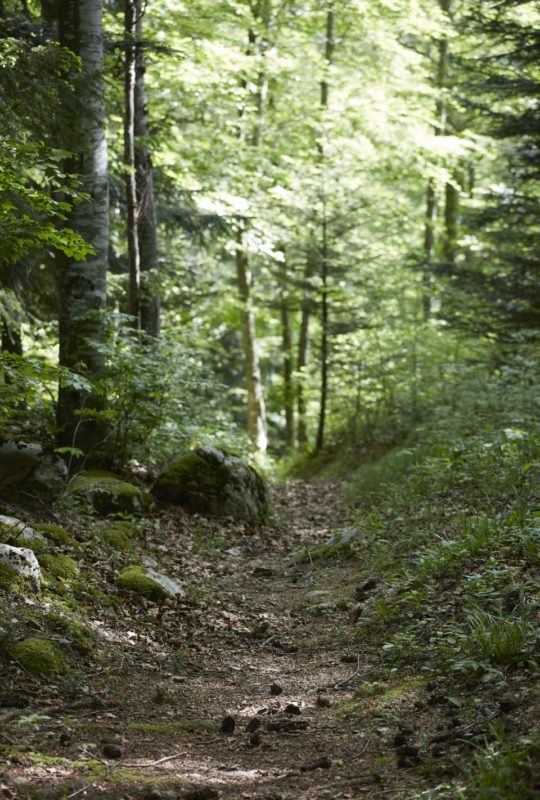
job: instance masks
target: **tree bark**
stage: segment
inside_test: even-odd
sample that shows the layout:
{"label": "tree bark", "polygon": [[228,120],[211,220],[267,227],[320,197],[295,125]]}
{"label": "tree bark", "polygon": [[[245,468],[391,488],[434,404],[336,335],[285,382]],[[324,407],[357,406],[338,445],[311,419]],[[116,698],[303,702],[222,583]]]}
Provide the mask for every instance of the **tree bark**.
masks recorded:
{"label": "tree bark", "polygon": [[[447,183],[445,187],[445,227],[443,243],[443,258],[446,263],[455,265],[457,260],[457,248],[459,221],[460,197],[458,186],[452,183]],[[454,178],[457,182],[457,173]]]}
{"label": "tree bark", "polygon": [[287,448],[292,448],[294,444],[294,396],[292,342],[292,328],[289,301],[288,273],[286,255],[284,251],[284,258],[280,265],[279,276],[280,309],[282,336],[283,372],[283,404],[285,415],[285,439]]}
{"label": "tree bark", "polygon": [[22,337],[19,319],[21,312],[19,298],[20,282],[19,275],[20,265],[6,264],[0,271],[0,291],[4,296],[5,312],[0,323],[0,339],[1,343],[0,352],[6,352],[13,355],[23,355]]}
{"label": "tree bark", "polygon": [[313,312],[313,299],[311,295],[311,281],[316,271],[316,261],[313,253],[309,252],[306,259],[303,280],[304,285],[300,311],[300,322],[298,338],[297,372],[296,391],[297,423],[297,442],[300,447],[304,447],[308,440],[307,421],[306,417],[307,409],[305,394],[305,383],[307,368],[309,361],[309,348],[310,338],[309,333],[311,317]]}
{"label": "tree bark", "polygon": [[[422,301],[424,320],[427,321],[431,317],[433,303],[432,294],[432,267],[436,252],[437,199],[434,178],[429,178],[426,192],[425,222],[424,233],[424,259],[422,267]],[[447,83],[448,75],[449,53],[448,39],[444,36],[438,43],[438,53],[436,77],[436,87],[438,92],[435,111],[435,122],[434,131],[436,136],[443,136],[446,130],[447,114],[447,101],[444,93]],[[442,10],[449,16],[452,12],[453,0],[439,0]]]}
{"label": "tree bark", "polygon": [[140,307],[141,327],[146,333],[158,337],[160,330],[160,296],[158,250],[157,221],[152,161],[148,145],[148,112],[145,79],[146,68],[143,35],[143,19],[144,13],[142,0],[136,0],[136,47],[135,118],[135,156],[138,214],[138,238],[141,279]]}
{"label": "tree bark", "polygon": [[252,289],[252,276],[244,243],[243,231],[239,222],[236,237],[236,257],[237,281],[241,306],[241,320],[245,367],[247,398],[247,429],[259,452],[265,452],[268,444],[266,429],[266,414],[262,384],[255,324]]}
{"label": "tree bark", "polygon": [[[105,336],[104,321],[108,243],[108,167],[102,70],[103,64],[103,38],[101,0],[64,0],[59,21],[60,42],[79,56],[82,64],[82,80],[78,83],[79,113],[73,122],[76,126],[81,148],[69,166],[72,172],[80,176],[82,189],[90,198],[72,208],[66,224],[92,245],[95,252],[82,263],[61,254],[58,258],[59,321],[60,365],[84,374],[92,382],[101,376],[104,365],[103,345]],[[107,427],[94,413],[103,409],[104,400],[94,392],[60,382],[57,411],[58,439],[62,446],[76,446],[88,454],[93,454],[106,435]]]}
{"label": "tree bark", "polygon": [[137,3],[133,0],[124,0],[124,161],[127,216],[128,274],[129,278],[127,310],[135,329],[140,329],[140,301],[141,279],[138,226],[138,212],[135,152],[135,100],[136,78],[136,41]]}
{"label": "tree bark", "polygon": [[[236,260],[237,283],[241,308],[241,321],[244,356],[247,400],[247,429],[259,452],[265,452],[268,445],[266,422],[266,413],[258,350],[252,289],[253,281],[244,239],[243,221],[238,221],[237,225],[235,254]],[[238,134],[239,144],[246,143],[256,148],[260,142],[262,123],[262,108],[255,127],[250,136],[246,134],[244,119],[249,89],[248,80],[244,77],[240,83],[244,92],[243,104],[239,107]],[[251,28],[248,33],[247,56],[254,56],[257,43],[257,33]],[[270,9],[270,0],[263,0],[266,7]],[[256,8],[253,13],[256,18],[260,10]]]}
{"label": "tree bark", "polygon": [[320,156],[322,181],[320,266],[321,286],[321,359],[319,416],[318,421],[316,441],[316,450],[320,451],[324,446],[324,440],[328,395],[329,363],[329,341],[328,337],[329,319],[328,284],[329,273],[328,252],[328,223],[327,216],[325,146],[325,122],[324,118],[329,102],[329,88],[328,71],[332,64],[335,44],[334,39],[335,16],[333,0],[327,3],[325,39],[325,72],[321,81],[320,105],[323,118],[320,143]]}
{"label": "tree bark", "polygon": [[44,35],[47,39],[58,40],[58,28],[59,6],[58,0],[41,0],[41,21]]}

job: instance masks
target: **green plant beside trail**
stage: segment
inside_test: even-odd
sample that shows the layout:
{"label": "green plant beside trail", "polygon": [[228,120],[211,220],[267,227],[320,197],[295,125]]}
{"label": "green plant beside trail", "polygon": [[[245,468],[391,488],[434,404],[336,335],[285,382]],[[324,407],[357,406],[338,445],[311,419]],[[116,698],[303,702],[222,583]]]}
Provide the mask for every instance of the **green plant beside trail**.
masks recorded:
{"label": "green plant beside trail", "polygon": [[[358,644],[368,642],[381,648],[382,657],[377,678],[383,685],[397,676],[402,680],[419,678],[444,688],[445,696],[454,696],[462,714],[477,720],[477,695],[509,709],[532,703],[540,675],[539,605],[540,517],[538,486],[540,471],[540,401],[530,374],[509,368],[482,387],[478,380],[461,382],[461,398],[452,411],[445,406],[429,414],[424,424],[411,431],[403,445],[360,467],[350,481],[347,498],[354,504],[356,522],[368,539],[360,578],[375,574],[385,588],[367,599],[355,627]],[[526,716],[519,723],[509,724],[499,710],[493,742],[488,722],[484,722],[472,762],[447,745],[453,767],[440,755],[424,768],[430,785],[440,772],[440,757],[453,778],[440,791],[430,789],[413,797],[515,800],[536,797],[534,761],[540,745],[540,737],[532,719]],[[464,767],[456,771],[456,758]]]}

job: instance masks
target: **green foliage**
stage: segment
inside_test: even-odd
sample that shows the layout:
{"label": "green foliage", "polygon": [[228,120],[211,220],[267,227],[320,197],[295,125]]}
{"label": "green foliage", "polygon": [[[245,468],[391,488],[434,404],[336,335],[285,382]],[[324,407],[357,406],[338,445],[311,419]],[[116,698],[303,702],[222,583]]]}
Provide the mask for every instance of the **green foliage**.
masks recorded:
{"label": "green foliage", "polygon": [[111,334],[105,353],[107,364],[106,374],[98,388],[107,398],[107,409],[103,414],[111,429],[110,438],[104,448],[117,466],[124,466],[132,459],[152,466],[163,460],[164,456],[211,437],[213,444],[229,444],[238,440],[238,435],[216,402],[219,388],[211,379],[203,362],[203,355],[192,340],[163,335],[158,341],[143,334],[134,335],[126,317],[110,316]]}

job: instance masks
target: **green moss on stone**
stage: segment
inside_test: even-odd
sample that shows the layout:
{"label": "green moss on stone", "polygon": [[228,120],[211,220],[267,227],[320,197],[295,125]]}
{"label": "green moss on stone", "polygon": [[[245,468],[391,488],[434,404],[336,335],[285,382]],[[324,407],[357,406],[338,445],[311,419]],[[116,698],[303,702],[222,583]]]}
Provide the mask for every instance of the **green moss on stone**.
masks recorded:
{"label": "green moss on stone", "polygon": [[196,487],[203,491],[207,489],[216,491],[224,487],[230,478],[229,471],[226,466],[214,460],[207,460],[197,453],[193,452],[186,454],[171,462],[166,470],[158,480],[156,486],[172,483],[184,484]]}
{"label": "green moss on stone", "polygon": [[118,578],[118,585],[122,590],[135,593],[152,600],[162,600],[170,597],[170,594],[159,584],[146,574],[143,567],[134,565],[125,568],[120,574]]}
{"label": "green moss on stone", "polygon": [[54,630],[63,633],[67,639],[69,639],[74,650],[84,655],[90,654],[93,650],[95,646],[96,636],[92,630],[81,623],[69,617],[54,613],[50,613],[47,618],[48,622]]}
{"label": "green moss on stone", "polygon": [[46,554],[39,557],[39,563],[49,574],[56,578],[62,578],[72,580],[76,578],[79,573],[79,569],[75,560],[66,555],[56,555]]}
{"label": "green moss on stone", "polygon": [[40,523],[36,526],[36,530],[50,540],[62,544],[68,544],[72,541],[70,536],[66,530],[61,526],[54,523]]}
{"label": "green moss on stone", "polygon": [[138,512],[149,507],[151,503],[151,497],[137,486],[125,481],[113,473],[103,470],[90,470],[77,476],[71,485],[70,492],[75,495],[82,497],[104,515],[121,512],[129,513]]}
{"label": "green moss on stone", "polygon": [[7,590],[13,588],[18,579],[21,577],[17,571],[6,564],[0,564],[0,588]]}
{"label": "green moss on stone", "polygon": [[42,676],[51,675],[65,671],[66,667],[62,653],[51,642],[34,637],[30,637],[16,644],[10,648],[10,655],[15,659],[31,674],[37,676]]}
{"label": "green moss on stone", "polygon": [[105,544],[117,550],[124,551],[129,551],[133,549],[132,544],[124,531],[115,527],[109,527],[111,528],[106,528],[100,531],[99,536],[100,540]]}

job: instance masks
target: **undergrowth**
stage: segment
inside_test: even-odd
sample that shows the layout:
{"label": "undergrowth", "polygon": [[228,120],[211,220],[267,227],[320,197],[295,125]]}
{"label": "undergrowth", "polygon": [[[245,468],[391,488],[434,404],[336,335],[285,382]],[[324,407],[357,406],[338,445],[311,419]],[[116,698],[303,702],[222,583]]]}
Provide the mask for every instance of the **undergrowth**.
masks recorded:
{"label": "undergrowth", "polygon": [[[375,573],[384,588],[367,599],[356,626],[357,641],[375,643],[382,649],[379,677],[384,681],[396,676],[421,676],[454,697],[471,719],[476,719],[486,693],[495,710],[501,697],[512,697],[516,708],[539,701],[534,688],[540,676],[538,568],[540,564],[540,401],[532,380],[509,370],[482,387],[464,384],[460,399],[452,408],[441,407],[410,433],[404,443],[372,462],[363,464],[350,479],[347,497],[369,542],[360,577]],[[472,751],[450,753],[447,769],[452,778],[439,781],[438,755],[426,769],[428,787],[407,798],[462,798],[468,800],[520,800],[540,796],[537,768],[540,740],[533,713],[511,721],[501,720],[496,737],[485,720]]]}

